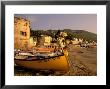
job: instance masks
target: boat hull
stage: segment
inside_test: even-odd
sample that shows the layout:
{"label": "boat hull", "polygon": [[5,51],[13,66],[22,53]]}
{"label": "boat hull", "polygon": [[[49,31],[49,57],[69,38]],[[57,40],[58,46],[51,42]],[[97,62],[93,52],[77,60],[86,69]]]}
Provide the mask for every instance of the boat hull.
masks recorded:
{"label": "boat hull", "polygon": [[19,66],[30,69],[41,70],[48,70],[61,71],[68,71],[69,69],[67,57],[64,55],[65,56],[61,56],[53,58],[52,58],[41,60],[16,60],[15,58],[15,64],[17,64]]}

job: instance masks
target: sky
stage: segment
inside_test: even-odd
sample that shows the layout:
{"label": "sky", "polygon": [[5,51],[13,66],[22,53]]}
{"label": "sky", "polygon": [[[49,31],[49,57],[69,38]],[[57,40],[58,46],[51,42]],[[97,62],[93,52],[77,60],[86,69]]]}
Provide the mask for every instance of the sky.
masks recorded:
{"label": "sky", "polygon": [[95,14],[16,14],[13,16],[20,17],[30,20],[31,24],[30,22],[30,25],[33,31],[34,30],[47,30],[51,29],[56,30],[61,29],[61,30],[65,29],[80,30],[85,30],[90,32],[97,33],[97,15]]}

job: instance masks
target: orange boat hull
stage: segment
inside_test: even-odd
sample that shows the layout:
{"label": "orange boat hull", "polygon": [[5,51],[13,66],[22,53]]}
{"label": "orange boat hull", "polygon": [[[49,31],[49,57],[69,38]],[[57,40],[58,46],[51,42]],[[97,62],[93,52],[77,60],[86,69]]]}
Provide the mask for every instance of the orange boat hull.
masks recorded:
{"label": "orange boat hull", "polygon": [[19,66],[26,68],[38,70],[48,70],[61,71],[68,71],[69,69],[68,60],[66,56],[64,55],[65,56],[61,56],[53,58],[42,60],[16,60],[15,58],[15,64],[17,64]]}

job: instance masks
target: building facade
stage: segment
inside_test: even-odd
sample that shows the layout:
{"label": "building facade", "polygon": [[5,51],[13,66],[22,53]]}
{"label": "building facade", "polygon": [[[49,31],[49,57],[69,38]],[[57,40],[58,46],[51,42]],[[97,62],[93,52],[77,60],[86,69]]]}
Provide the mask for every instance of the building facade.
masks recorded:
{"label": "building facade", "polygon": [[51,36],[45,35],[41,35],[41,37],[39,37],[37,45],[45,45],[46,46],[51,44],[52,38]]}
{"label": "building facade", "polygon": [[22,50],[27,49],[29,48],[30,31],[30,21],[27,20],[19,17],[14,17],[14,48],[17,49],[24,49]]}

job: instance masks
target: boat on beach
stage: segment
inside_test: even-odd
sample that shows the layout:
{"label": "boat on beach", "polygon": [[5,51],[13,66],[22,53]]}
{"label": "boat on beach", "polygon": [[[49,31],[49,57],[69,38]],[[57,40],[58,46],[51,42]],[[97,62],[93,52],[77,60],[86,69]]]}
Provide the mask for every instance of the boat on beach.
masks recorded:
{"label": "boat on beach", "polygon": [[46,50],[48,49],[40,50],[41,49],[37,50],[36,51],[35,53],[29,52],[20,52],[16,54],[15,55],[14,60],[16,65],[18,65],[18,66],[30,69],[39,70],[46,70],[61,71],[65,71],[65,72],[69,70],[68,61],[68,55],[67,51],[59,52],[61,51],[55,51],[55,52],[51,50],[52,51]]}

